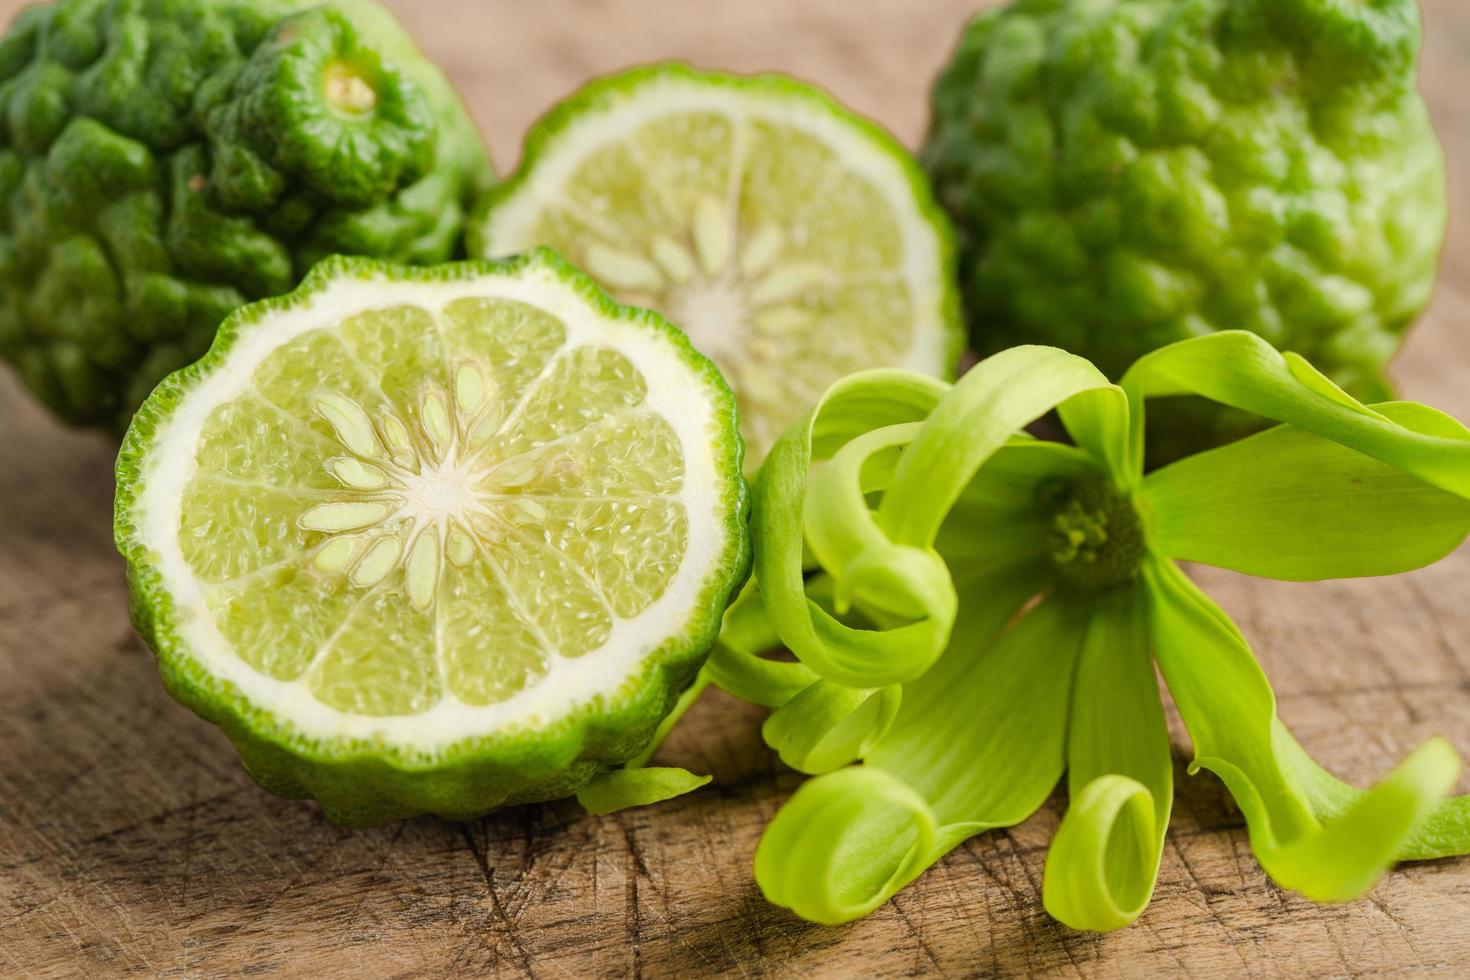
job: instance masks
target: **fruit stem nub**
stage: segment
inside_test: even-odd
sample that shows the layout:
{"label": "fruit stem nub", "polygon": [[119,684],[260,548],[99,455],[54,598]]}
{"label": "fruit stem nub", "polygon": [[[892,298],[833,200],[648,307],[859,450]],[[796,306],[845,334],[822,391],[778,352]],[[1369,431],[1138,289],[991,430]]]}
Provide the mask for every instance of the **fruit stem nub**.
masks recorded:
{"label": "fruit stem nub", "polygon": [[363,115],[372,111],[377,105],[377,94],[362,73],[348,63],[338,60],[330,63],[324,71],[323,80],[326,100],[335,110],[352,115]]}

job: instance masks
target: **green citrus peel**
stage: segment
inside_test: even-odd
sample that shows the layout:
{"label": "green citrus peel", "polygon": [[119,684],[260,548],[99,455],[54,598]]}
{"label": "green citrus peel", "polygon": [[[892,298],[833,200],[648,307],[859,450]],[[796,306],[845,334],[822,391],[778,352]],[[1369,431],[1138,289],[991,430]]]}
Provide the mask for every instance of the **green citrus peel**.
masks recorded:
{"label": "green citrus peel", "polygon": [[59,0],[26,6],[0,37],[0,281],[0,360],[12,364],[25,385],[63,421],[122,431],[150,391],[169,373],[201,357],[229,312],[247,302],[288,292],[323,256],[348,253],[422,265],[461,256],[466,210],[494,178],[476,129],[442,71],[426,59],[386,9],[372,0]]}
{"label": "green citrus peel", "polygon": [[[1171,752],[1154,667],[1161,671],[1194,745],[1194,763],[1224,780],[1246,817],[1254,853],[1273,880],[1321,902],[1357,897],[1395,861],[1470,852],[1470,798],[1447,799],[1462,765],[1447,743],[1431,738],[1368,792],[1345,785],[1315,764],[1277,718],[1273,693],[1241,633],[1174,563],[1185,559],[1290,581],[1391,574],[1435,562],[1470,533],[1470,430],[1437,410],[1404,401],[1362,406],[1296,355],[1279,353],[1256,335],[1235,330],[1180,342],[1141,358],[1116,385],[1085,360],[1049,347],[1018,347],[987,358],[954,385],[899,370],[870,371],[841,380],[775,444],[757,480],[753,516],[755,578],[731,613],[703,676],[739,696],[774,708],[764,735],[787,763],[812,775],[770,824],[755,854],[755,877],[768,899],[818,923],[840,923],[868,914],[969,835],[1021,822],[1045,801],[1065,772],[1071,803],[1048,856],[1042,893],[1049,913],[1076,929],[1113,930],[1140,916],[1153,891],[1172,800]],[[1192,394],[1281,423],[1252,437],[1143,475],[1144,405],[1150,397]],[[1076,445],[1041,442],[1018,432],[1055,408]],[[760,656],[783,644],[797,663]]]}

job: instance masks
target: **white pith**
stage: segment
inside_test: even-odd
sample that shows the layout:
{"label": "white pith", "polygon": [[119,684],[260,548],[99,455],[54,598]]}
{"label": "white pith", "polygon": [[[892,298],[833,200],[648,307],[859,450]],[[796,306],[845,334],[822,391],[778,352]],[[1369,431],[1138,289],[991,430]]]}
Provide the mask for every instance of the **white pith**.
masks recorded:
{"label": "white pith", "polygon": [[[869,365],[901,367],[941,376],[953,369],[944,262],[940,237],[916,203],[911,173],[868,133],[822,104],[791,92],[716,84],[672,76],[651,79],[604,95],[602,101],[582,111],[551,137],[520,186],[491,210],[484,228],[484,242],[498,256],[536,246],[536,224],[547,208],[566,204],[565,186],[589,154],[620,140],[660,117],[682,113],[724,113],[738,133],[756,119],[802,130],[830,146],[843,169],[866,180],[886,201],[902,235],[902,277],[912,300],[912,322],[894,325],[908,333],[909,347],[896,361]],[[760,369],[730,380],[738,394],[755,396],[765,373],[800,370],[805,366],[746,347],[746,328],[752,316],[792,314],[797,307],[786,304],[802,287],[796,280],[823,276],[824,269],[783,264],[746,266],[744,259],[761,250],[760,229],[742,241],[736,232],[733,193],[705,223],[721,230],[713,258],[700,245],[700,213],[692,217],[693,248],[668,241],[645,243],[649,254],[588,254],[581,264],[627,303],[655,306],[641,298],[640,291],[664,290],[669,297],[660,310],[687,332],[696,346],[725,367],[760,357]],[[748,442],[753,434],[749,426],[762,420],[742,419]]]}
{"label": "white pith", "polygon": [[[716,399],[710,383],[686,362],[670,338],[646,326],[604,316],[549,268],[532,264],[514,274],[447,282],[398,282],[381,279],[342,278],[311,294],[305,305],[274,313],[248,327],[210,373],[184,394],[153,435],[132,514],[133,523],[176,610],[179,646],[209,673],[233,684],[251,703],[285,721],[307,738],[371,739],[414,750],[431,751],[461,740],[508,729],[540,727],[624,685],[658,644],[682,632],[716,562],[729,552],[728,475],[714,453],[729,437],[716,417]],[[183,493],[197,470],[195,449],[207,418],[216,407],[249,393],[255,368],[275,349],[308,331],[335,324],[357,312],[397,305],[415,305],[433,313],[464,297],[502,298],[534,306],[563,322],[567,349],[586,344],[613,349],[627,358],[648,381],[645,406],[665,419],[679,438],[685,462],[684,486],[673,496],[688,513],[688,545],[678,569],[662,594],[634,619],[615,619],[606,644],[576,659],[549,656],[546,674],[506,701],[477,707],[459,701],[447,689],[438,704],[418,714],[380,717],[345,713],[315,699],[304,676],[285,682],[257,672],[239,657],[216,625],[178,541]],[[427,522],[461,502],[437,496],[462,490],[451,460],[448,472],[430,475],[402,505]]]}
{"label": "white pith", "polygon": [[716,281],[700,284],[685,291],[667,312],[674,323],[699,323],[702,329],[690,333],[691,341],[703,352],[714,359],[738,356],[742,330],[749,315],[745,298],[739,288],[729,283]]}

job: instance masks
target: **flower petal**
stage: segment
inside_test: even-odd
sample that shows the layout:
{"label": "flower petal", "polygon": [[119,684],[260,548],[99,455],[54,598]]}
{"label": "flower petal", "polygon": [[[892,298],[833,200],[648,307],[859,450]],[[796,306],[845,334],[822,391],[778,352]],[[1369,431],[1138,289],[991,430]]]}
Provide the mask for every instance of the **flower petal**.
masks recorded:
{"label": "flower petal", "polygon": [[[889,427],[900,427],[923,418],[947,389],[943,384],[903,372],[879,370],[860,373],[837,382],[810,413],[777,440],[761,469],[753,494],[752,537],[755,548],[755,573],[764,606],[783,643],[820,676],[855,687],[878,688],[923,673],[944,648],[954,616],[955,597],[942,562],[927,549],[891,547],[874,526],[860,488],[834,487],[829,500],[809,500],[808,482],[813,460],[829,459],[852,440]],[[876,573],[885,567],[887,580],[896,582],[908,608],[926,604],[929,611],[891,629],[859,629],[842,622],[806,595],[804,513],[815,513],[825,508],[840,512],[842,521],[870,529],[866,540],[883,539],[882,561],[868,564]],[[882,453],[882,440],[871,438],[859,448]]]}
{"label": "flower petal", "polygon": [[724,614],[720,635],[701,674],[730,695],[752,703],[774,708],[784,704],[817,680],[816,674],[800,662],[772,660],[760,655],[780,646],[781,641],[769,619],[755,583],[750,581]]}
{"label": "flower petal", "polygon": [[927,801],[897,777],[871,766],[844,768],[804,782],[764,832],[754,857],[755,878],[767,900],[820,924],[833,925],[857,919],[874,910],[936,860],[936,822]]}
{"label": "flower petal", "polygon": [[879,524],[896,543],[922,547],[931,544],[948,511],[982,465],[1018,431],[1068,400],[1082,395],[1091,407],[1097,399],[1113,400],[1096,392],[1115,389],[1089,361],[1055,348],[1022,345],[985,358],[962,377],[923,422],[919,434],[905,450],[879,509]]}
{"label": "flower petal", "polygon": [[1144,910],[1152,894],[1157,875],[1166,824],[1159,823],[1159,795],[1139,781],[1119,774],[1103,774],[1069,792],[1071,802],[1048,851],[1043,880],[1043,902],[1048,914],[1069,927],[1080,930],[1109,931],[1131,924]]}
{"label": "flower petal", "polygon": [[817,680],[816,675],[801,662],[772,660],[759,656],[757,652],[727,645],[723,637],[712,650],[703,672],[718,687],[733,696],[754,704],[776,708],[786,703]]}
{"label": "flower petal", "polygon": [[1459,757],[1444,739],[1431,739],[1422,744],[1370,790],[1359,793],[1351,805],[1322,826],[1322,831],[1283,844],[1261,859],[1274,880],[1319,901],[1346,901],[1362,895],[1403,853],[1414,834],[1437,807],[1441,798],[1453,789],[1463,767]]}
{"label": "flower petal", "polygon": [[1367,407],[1357,402],[1295,353],[1280,353],[1252,332],[1226,331],[1178,342],[1139,358],[1120,381],[1132,404],[1131,465],[1142,467],[1145,398],[1192,393],[1309,431],[1391,465],[1457,495],[1470,497],[1470,435],[1446,416],[1417,405]]}
{"label": "flower petal", "polygon": [[756,852],[756,879],[768,899],[814,921],[826,923],[849,921],[872,911],[965,838],[986,829],[1021,822],[1045,801],[1063,771],[1070,679],[1083,631],[1078,609],[1067,602],[1045,601],[997,640],[990,641],[1020,602],[1035,591],[1035,573],[990,581],[991,600],[962,607],[964,641],[954,643],[927,674],[904,688],[904,702],[892,727],[860,767],[842,769],[810,779],[776,815]]}
{"label": "flower petal", "polygon": [[811,774],[828,772],[863,758],[878,742],[891,726],[901,703],[901,687],[894,685],[874,690],[854,688],[819,679],[777,709],[763,724],[762,735],[767,744],[778,752],[782,762],[794,769]]}
{"label": "flower petal", "polygon": [[[1470,500],[1440,489],[1396,467],[1299,428],[1280,426],[1223,447],[1183,459],[1147,476],[1142,490],[1153,511],[1152,544],[1162,554],[1279,579],[1296,580],[1391,574],[1425,566],[1445,556],[1470,534]],[[1391,419],[1399,416],[1414,421],[1399,405],[1380,405],[1378,410]]]}
{"label": "flower petal", "polygon": [[[942,652],[955,616],[956,598],[950,571],[933,546],[947,515],[983,465],[1010,442],[1022,427],[1058,405],[1081,397],[1118,408],[1105,414],[1121,443],[1122,395],[1089,362],[1053,348],[1021,346],[983,360],[953,387],[927,386],[898,371],[863,372],[835,384],[809,415],[781,436],[763,466],[754,493],[755,574],[774,624],[787,647],[823,678],[854,687],[875,689],[919,677]],[[813,604],[804,593],[801,561],[806,545],[834,580],[837,612],[856,606],[888,627],[880,630],[855,629]],[[1106,442],[1108,425],[1084,432]],[[878,510],[870,509],[869,494],[883,491]]]}
{"label": "flower petal", "polygon": [[[1470,796],[1455,796],[1440,801],[1422,822],[1405,839],[1396,856],[1398,860],[1424,860],[1470,853]],[[1284,726],[1278,726],[1277,742],[1280,753],[1307,791],[1314,814],[1324,823],[1334,820],[1354,806],[1365,795],[1364,791],[1341,781],[1312,760]],[[1431,739],[1423,745],[1442,743],[1440,739]]]}
{"label": "flower petal", "polygon": [[1153,892],[1173,798],[1172,773],[1168,734],[1149,646],[1142,590],[1134,588],[1107,592],[1096,601],[1077,666],[1069,728],[1067,758],[1070,805],[1048,853],[1042,894],[1048,913],[1072,928],[1105,931],[1128,925],[1142,913]]}
{"label": "flower petal", "polygon": [[1135,485],[1139,475],[1139,469],[1130,465],[1129,449],[1130,431],[1130,408],[1126,392],[1115,386],[1080,392],[1058,406],[1058,413],[1064,427],[1075,443],[1094,458],[1103,461],[1115,483],[1125,488]]}
{"label": "flower petal", "polygon": [[[1196,748],[1195,764],[1214,771],[1226,784],[1247,819],[1252,846],[1263,867],[1277,882],[1322,902],[1352,899],[1371,886],[1396,857],[1411,855],[1435,813],[1464,814],[1457,804],[1447,810],[1439,801],[1454,786],[1460,762],[1447,745],[1431,739],[1372,790],[1351,799],[1325,792],[1301,763],[1302,752],[1277,719],[1272,691],[1239,631],[1171,562],[1153,561],[1144,568],[1150,591],[1150,627],[1159,664]],[[1462,819],[1454,837],[1440,853],[1470,853],[1470,834]]]}

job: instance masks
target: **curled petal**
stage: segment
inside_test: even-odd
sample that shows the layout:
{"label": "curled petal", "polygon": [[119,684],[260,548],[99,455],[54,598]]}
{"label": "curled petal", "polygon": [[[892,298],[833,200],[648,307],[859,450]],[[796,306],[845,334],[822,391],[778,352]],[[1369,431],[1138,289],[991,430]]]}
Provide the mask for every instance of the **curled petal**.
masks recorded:
{"label": "curled petal", "polygon": [[[903,453],[879,510],[879,523],[895,542],[926,547],[931,544],[946,515],[982,465],[1017,432],[1046,413],[1077,398],[1093,405],[1103,400],[1116,409],[1107,416],[1113,424],[1122,425],[1121,396],[1105,394],[1117,390],[1090,362],[1055,348],[1024,345],[1003,351],[976,364],[929,414],[912,444]],[[1088,429],[1087,435],[1107,445],[1121,440]]]}
{"label": "curled petal", "polygon": [[1068,735],[1068,777],[1071,802],[1048,854],[1042,894],[1048,913],[1073,928],[1106,931],[1127,925],[1143,913],[1155,885],[1172,803],[1173,777],[1167,730],[1149,648],[1144,597],[1138,588],[1108,591],[1095,599],[1077,667]]}
{"label": "curled petal", "polygon": [[1130,466],[1136,471],[1142,468],[1145,398],[1193,394],[1311,432],[1383,462],[1458,496],[1470,498],[1470,434],[1445,416],[1418,406],[1365,406],[1352,398],[1297,354],[1278,352],[1259,336],[1246,331],[1224,331],[1175,343],[1139,358],[1120,381],[1131,402]]}
{"label": "curled petal", "polygon": [[754,704],[775,708],[785,704],[816,681],[818,677],[801,662],[771,660],[727,644],[723,636],[713,649],[704,669],[705,675],[717,686],[731,695]]}
{"label": "curled petal", "polygon": [[[920,382],[903,372],[866,372],[836,383],[810,413],[782,436],[763,465],[754,494],[753,523],[757,577],[771,619],[786,646],[824,679],[868,690],[913,680],[927,671],[944,650],[957,612],[957,596],[949,567],[934,547],[942,525],[983,464],[1008,445],[1018,430],[1053,408],[1077,398],[1102,399],[1119,410],[1105,413],[1110,423],[1082,429],[1089,440],[1122,445],[1122,395],[1090,363],[1054,348],[1024,347],[1002,352],[982,362],[951,388]],[[863,629],[847,625],[810,598],[802,570],[806,546],[833,580],[838,614],[853,606],[885,628]],[[877,511],[870,507],[869,495],[883,492]]]}
{"label": "curled petal", "polygon": [[1151,587],[1150,623],[1159,664],[1196,748],[1195,768],[1209,768],[1224,781],[1247,819],[1252,847],[1265,870],[1279,883],[1320,901],[1339,901],[1359,896],[1397,859],[1417,855],[1432,828],[1438,853],[1470,853],[1470,826],[1462,799],[1443,801],[1458,777],[1460,761],[1444,742],[1431,739],[1367,793],[1342,786],[1310,762],[1276,717],[1274,696],[1243,638],[1219,609],[1170,563],[1157,561],[1145,568]]}
{"label": "curled petal", "polygon": [[1072,928],[1107,932],[1130,924],[1141,914],[1150,899],[1157,874],[1163,830],[1155,817],[1159,798],[1142,783],[1117,774],[1098,777],[1074,794],[1048,853],[1043,880],[1043,902],[1049,914]]}
{"label": "curled petal", "polygon": [[754,704],[775,708],[787,702],[817,680],[815,673],[801,662],[768,659],[760,655],[780,646],[781,642],[766,610],[755,583],[751,580],[725,613],[719,638],[703,670],[706,679],[731,695]]}
{"label": "curled petal", "polygon": [[807,781],[777,815],[765,833],[755,853],[755,879],[768,901],[791,909],[808,920],[828,925],[851,921],[873,911],[932,863],[936,842],[936,821],[927,801],[901,780],[883,770],[864,766],[841,769]]}
{"label": "curled petal", "polygon": [[1351,805],[1316,832],[1258,850],[1261,861],[1274,880],[1317,901],[1346,901],[1364,894],[1405,851],[1416,832],[1455,785],[1462,768],[1462,762],[1446,740],[1435,738],[1422,744],[1370,790],[1358,793]]}
{"label": "curled petal", "polygon": [[869,753],[891,726],[901,704],[901,688],[896,685],[874,690],[853,688],[820,679],[778,708],[765,722],[762,731],[766,743],[778,752],[782,761],[793,769],[812,774],[828,772],[861,759]]}
{"label": "curled petal", "polygon": [[809,780],[777,814],[756,851],[756,877],[767,897],[811,920],[831,924],[866,915],[965,838],[989,828],[1017,824],[1044,802],[1064,769],[1066,715],[1075,658],[1080,642],[1078,611],[1064,603],[1046,601],[993,641],[1023,597],[1035,594],[1035,577],[1012,569],[976,585],[994,604],[973,604],[963,612],[967,643],[952,646],[925,677],[907,686],[896,720],[860,767],[836,770]]}
{"label": "curled petal", "polygon": [[[921,415],[919,407],[903,402],[881,403],[867,397],[873,374],[891,375],[895,372],[869,372],[838,382],[814,411],[787,431],[776,443],[762,467],[753,496],[752,537],[755,548],[756,577],[766,610],[783,643],[819,676],[860,688],[882,687],[923,673],[942,651],[953,622],[955,598],[942,562],[934,558],[926,564],[927,593],[908,586],[905,605],[912,614],[925,604],[928,609],[889,630],[850,627],[808,596],[804,564],[803,511],[816,514],[825,506],[840,508],[854,522],[866,520],[876,547],[892,547],[872,525],[865,503],[857,505],[863,514],[853,513],[852,494],[835,494],[822,501],[808,500],[808,483],[817,431],[824,430],[829,453],[868,431],[868,425],[888,423],[897,428]],[[845,597],[873,592],[882,572],[858,560],[855,584],[846,586]],[[925,552],[910,548],[913,568],[925,564]],[[844,439],[837,438],[840,423],[849,425]]]}
{"label": "curled petal", "polygon": [[[1426,860],[1470,853],[1470,796],[1461,795],[1441,800],[1404,840],[1396,856],[1398,860]],[[1314,813],[1322,823],[1330,823],[1356,805],[1365,792],[1339,780],[1311,759],[1286,728],[1277,723],[1276,744],[1278,751],[1305,788]],[[1438,739],[1430,739],[1421,749],[1431,744],[1444,744]]]}
{"label": "curled petal", "polygon": [[848,442],[811,476],[803,509],[806,541],[818,563],[832,578],[836,611],[845,612],[855,604],[902,621],[952,622],[954,617],[954,590],[946,564],[931,548],[895,544],[878,526],[867,500],[867,494],[886,488],[901,449],[920,432],[918,424],[890,425],[867,432]]}

